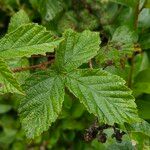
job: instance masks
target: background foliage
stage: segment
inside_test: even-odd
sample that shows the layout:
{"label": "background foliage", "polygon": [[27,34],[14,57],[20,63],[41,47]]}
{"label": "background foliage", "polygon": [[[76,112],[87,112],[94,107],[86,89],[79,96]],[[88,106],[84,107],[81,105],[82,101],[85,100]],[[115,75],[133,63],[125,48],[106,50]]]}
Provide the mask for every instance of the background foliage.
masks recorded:
{"label": "background foliage", "polygon": [[[61,150],[72,149],[83,150],[116,149],[114,150],[131,149],[148,150],[150,147],[150,109],[150,47],[150,0],[55,0],[0,0],[0,33],[1,38],[0,43],[0,149],[24,150],[25,149],[52,149]],[[115,139],[111,137],[113,131],[110,129],[106,130],[108,140],[105,144],[99,143],[96,139],[89,143],[85,142],[83,138],[84,130],[94,123],[95,117],[87,112],[86,108],[89,108],[92,113],[97,114],[96,109],[92,109],[90,101],[92,99],[96,104],[97,100],[97,91],[106,90],[106,93],[101,92],[100,98],[102,99],[107,95],[108,99],[112,90],[116,91],[119,84],[119,90],[123,89],[126,92],[120,94],[126,98],[126,94],[132,93],[124,87],[124,81],[113,75],[118,75],[126,81],[126,85],[132,89],[139,116],[143,121],[139,123],[127,124],[119,127],[129,134],[124,135],[122,143],[118,143]],[[28,93],[30,100],[34,99],[34,96],[39,94],[38,92],[33,95],[28,87],[40,81],[43,85],[38,85],[40,93],[47,93],[47,90],[53,91],[50,95],[55,96],[55,91],[52,90],[57,87],[60,99],[60,105],[57,106],[63,108],[56,122],[50,127],[43,123],[38,131],[37,135],[43,131],[40,130],[49,130],[31,140],[26,138],[25,133],[22,129],[18,115],[18,109],[20,102],[20,95],[16,94],[9,94],[5,92],[24,93],[18,84],[24,84],[25,80],[33,73],[43,77],[42,81],[34,76],[26,81],[28,86],[23,88]],[[105,115],[100,117],[100,121],[112,122],[111,117],[107,115],[107,111],[111,110],[114,115],[114,120],[119,123],[125,121],[121,118],[127,120],[126,115],[124,110],[129,110],[121,100],[116,101],[114,96],[114,103],[121,103],[119,112],[117,109],[106,107],[106,101],[103,105]],[[28,109],[26,103],[31,104],[25,97],[19,109],[21,116],[22,124],[27,130],[27,136],[32,137],[35,122],[28,122],[31,116],[23,117],[27,114],[23,111]],[[48,61],[52,62],[55,60],[53,68],[57,68],[57,71],[65,73],[64,77],[66,81],[65,86],[60,77],[55,80],[56,71],[50,71],[51,78],[49,78],[43,73],[38,73],[39,70],[34,68],[44,69],[50,65],[44,63]],[[95,83],[101,82],[98,76],[102,76],[105,85],[96,87]],[[53,122],[57,116],[57,114],[52,115],[49,111],[49,121]],[[76,72],[68,73],[72,68],[76,68],[80,66],[80,69]],[[96,91],[92,93],[89,87],[91,85],[95,85]],[[82,48],[85,55],[80,61],[76,61],[84,55],[78,52]],[[19,72],[18,68],[27,68],[25,71]],[[77,85],[84,91],[84,95],[81,94]],[[80,84],[82,81],[85,85],[87,91]],[[105,87],[109,80],[110,88]],[[135,107],[132,102],[128,101],[129,105]],[[52,51],[58,47],[55,55]],[[89,67],[98,70],[89,71]],[[5,88],[1,88],[1,84],[6,84]],[[33,104],[29,112],[33,113]],[[91,97],[87,97],[86,92],[90,93]],[[70,47],[71,45],[76,45],[73,50]],[[64,102],[62,107],[62,98],[64,94]],[[133,117],[131,112],[130,116],[136,120],[137,116]],[[15,72],[15,77],[12,75],[11,71]],[[85,62],[94,57],[89,63]],[[80,47],[84,42],[86,46]],[[97,45],[101,43],[100,50]],[[75,50],[78,55],[73,55]],[[83,105],[76,99],[79,98]],[[98,33],[100,33],[101,42],[99,38]],[[72,31],[82,32],[81,34]],[[86,73],[82,70],[86,68]],[[99,72],[99,68],[104,69]],[[84,30],[90,30],[95,32],[86,31]],[[129,116],[128,123],[131,121]],[[127,98],[133,100],[133,97]],[[46,114],[41,110],[43,113],[41,116]],[[45,102],[49,102],[48,98]],[[87,38],[85,43],[85,36]],[[54,101],[50,101],[55,104]],[[39,102],[38,104],[44,104]]]}

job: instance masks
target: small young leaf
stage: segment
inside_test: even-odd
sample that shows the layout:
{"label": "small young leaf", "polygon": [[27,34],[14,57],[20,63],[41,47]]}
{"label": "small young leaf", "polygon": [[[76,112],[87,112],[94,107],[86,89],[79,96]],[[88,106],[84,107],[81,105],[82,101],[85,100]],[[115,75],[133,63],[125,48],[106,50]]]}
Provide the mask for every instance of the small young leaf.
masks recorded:
{"label": "small young leaf", "polygon": [[70,71],[78,67],[89,60],[96,55],[98,50],[99,50],[99,46],[100,42],[99,33],[92,32],[87,30],[81,33],[77,33],[72,30],[68,30],[64,33],[63,37],[66,39],[59,45],[59,47],[56,51],[56,65],[59,69],[63,70]]}
{"label": "small young leaf", "polygon": [[7,92],[14,93],[22,94],[22,91],[20,87],[18,82],[16,80],[13,74],[9,68],[8,67],[6,63],[0,58],[0,94],[9,93]]}
{"label": "small young leaf", "polygon": [[79,98],[80,102],[84,104],[88,111],[98,117],[103,122],[110,124],[116,123],[123,124],[124,122],[128,122],[139,121],[138,114],[137,116],[136,104],[134,103],[134,99],[132,95],[131,96],[131,91],[124,85],[125,81],[119,77],[108,73],[104,71],[96,69],[92,69],[94,70],[79,70],[72,72],[67,75],[66,84],[66,85],[73,94],[78,98]]}
{"label": "small young leaf", "polygon": [[54,71],[50,70],[51,71],[47,71],[39,72],[35,74],[30,78],[26,81],[25,89],[26,95],[26,97],[21,100],[21,103],[19,109],[22,125],[25,131],[28,138],[34,138],[34,136],[39,136],[42,132],[47,130],[51,124],[55,121],[59,114],[62,108],[62,104],[64,99],[64,87],[63,82],[60,76],[55,73]]}
{"label": "small young leaf", "polygon": [[46,31],[47,30],[43,27],[36,24],[26,24],[21,26],[14,31],[6,35],[0,41],[0,57],[2,57],[5,59],[15,58],[20,57],[25,57],[23,56],[29,57],[33,54],[44,54],[47,52],[53,52],[54,50],[54,48],[56,48],[62,40],[60,38],[59,40],[54,38],[51,34],[50,32]]}

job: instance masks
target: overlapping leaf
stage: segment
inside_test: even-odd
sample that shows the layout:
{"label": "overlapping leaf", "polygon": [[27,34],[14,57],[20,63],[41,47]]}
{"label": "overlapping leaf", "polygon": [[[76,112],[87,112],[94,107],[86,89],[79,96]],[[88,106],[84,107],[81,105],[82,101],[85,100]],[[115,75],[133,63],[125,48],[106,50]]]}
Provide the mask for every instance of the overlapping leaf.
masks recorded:
{"label": "overlapping leaf", "polygon": [[14,77],[12,72],[11,71],[8,67],[6,63],[0,58],[0,94],[9,93],[7,92],[13,93],[17,93],[22,94],[22,91],[18,83]]}
{"label": "overlapping leaf", "polygon": [[26,24],[21,26],[14,31],[6,35],[0,41],[0,57],[2,57],[5,59],[7,59],[19,57],[25,57],[23,56],[29,57],[33,54],[44,54],[47,52],[53,52],[54,50],[54,48],[56,48],[62,40],[55,39],[45,28],[36,24]]}
{"label": "overlapping leaf", "polygon": [[66,85],[73,94],[78,98],[79,98],[80,102],[84,104],[88,111],[93,114],[100,118],[100,120],[104,122],[109,124],[113,124],[115,122],[122,124],[124,123],[122,122],[128,122],[137,121],[138,119],[136,107],[133,96],[131,94],[131,90],[128,89],[124,84],[125,84],[124,80],[119,77],[98,69],[95,69],[91,70],[78,70],[68,74],[67,79]]}
{"label": "overlapping leaf", "polygon": [[[26,83],[25,86],[26,97],[21,101],[20,109],[19,110],[23,127],[25,130],[28,137],[31,138],[38,135],[44,131],[47,130],[51,123],[55,121],[60,111],[61,111],[62,103],[64,99],[64,87],[62,79],[63,78],[62,74],[57,75],[54,71],[50,70],[52,71],[47,71],[33,75],[33,77],[29,78]],[[68,30],[65,35],[66,37],[65,41],[60,47],[57,52],[56,65],[60,67],[60,68],[67,67],[69,68],[69,71],[72,70],[72,67],[75,68],[79,66],[95,55],[99,47],[99,36],[97,33],[93,33],[89,31],[84,31],[86,32],[81,33],[81,35],[71,30]],[[64,60],[64,56],[66,57],[69,55],[70,58],[65,58]],[[89,54],[85,53],[89,52]],[[58,67],[56,70],[59,69]],[[89,43],[92,42],[94,43]]]}
{"label": "overlapping leaf", "polygon": [[63,37],[65,38],[64,42],[61,43],[56,51],[56,65],[59,69],[64,70],[70,71],[78,67],[84,63],[89,61],[90,59],[96,55],[99,48],[100,41],[99,34],[87,30],[81,33],[80,34],[75,32],[72,30],[68,30],[64,33]]}
{"label": "overlapping leaf", "polygon": [[[30,23],[30,20],[28,16],[25,11],[21,9],[21,10],[14,14],[11,18],[8,28],[8,33],[12,32],[18,28],[19,27],[26,24]],[[24,67],[26,67],[30,65],[29,62],[28,58],[18,58],[14,59],[10,59],[12,60],[7,62],[10,62],[8,63],[11,68]],[[26,72],[19,72],[17,73],[16,71],[15,76],[19,83],[22,83],[20,84],[24,83],[24,80],[28,77],[30,72],[28,71],[24,71]]]}
{"label": "overlapping leaf", "polygon": [[[55,71],[47,71],[33,75],[33,77],[27,80],[26,85],[26,97],[22,101],[20,107],[20,114],[23,126],[26,132],[28,137],[32,138],[37,135],[48,129],[51,124],[57,117],[61,109],[62,104],[64,95],[64,91],[65,86],[84,104],[88,111],[98,117],[104,122],[111,124],[115,122],[122,124],[125,122],[130,122],[138,120],[137,112],[135,103],[130,91],[124,84],[126,83],[120,77],[112,75],[104,71],[98,69],[86,70],[76,69],[82,64],[87,62],[96,55],[99,48],[100,39],[98,33],[91,32],[89,31],[85,31],[79,34],[71,30],[67,30],[63,36],[65,39],[60,45],[56,51],[56,61],[52,69]],[[64,86],[63,82],[66,82]]]}
{"label": "overlapping leaf", "polygon": [[8,29],[8,33],[13,31],[14,30],[15,30],[20,26],[24,24],[30,23],[30,20],[28,16],[24,10],[21,10],[18,12],[12,17],[11,18]]}
{"label": "overlapping leaf", "polygon": [[26,86],[24,87],[26,94],[26,98],[22,99],[21,104],[19,108],[19,111],[23,127],[26,132],[27,137],[32,138],[40,134],[44,131],[47,130],[51,123],[55,121],[59,114],[61,110],[63,101],[64,99],[64,89],[63,82],[60,76],[55,73],[55,72],[51,70],[49,71],[40,72],[34,75],[26,81]]}

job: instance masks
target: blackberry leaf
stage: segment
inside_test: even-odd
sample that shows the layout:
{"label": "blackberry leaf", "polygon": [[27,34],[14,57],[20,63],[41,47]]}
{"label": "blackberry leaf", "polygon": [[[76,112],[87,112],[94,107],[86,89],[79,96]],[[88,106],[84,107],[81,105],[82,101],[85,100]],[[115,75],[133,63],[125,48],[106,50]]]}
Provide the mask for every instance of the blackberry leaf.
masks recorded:
{"label": "blackberry leaf", "polygon": [[21,100],[21,103],[19,109],[20,116],[22,124],[28,138],[34,138],[34,136],[39,136],[42,132],[47,130],[51,124],[55,121],[59,114],[62,108],[62,104],[64,99],[64,87],[63,82],[60,76],[55,73],[54,71],[50,70],[49,71],[45,71],[34,74],[33,76],[26,81],[26,85],[24,87],[26,93],[26,97]]}
{"label": "blackberry leaf", "polygon": [[53,52],[54,50],[54,48],[56,48],[62,40],[63,39],[60,39],[58,40],[53,37],[50,32],[46,31],[47,30],[43,27],[36,24],[26,24],[21,26],[12,32],[8,34],[5,35],[0,41],[0,57],[2,57],[5,59],[15,58],[20,57],[25,57],[23,56],[29,57],[33,54],[44,54],[47,52]]}
{"label": "blackberry leaf", "polygon": [[123,124],[125,122],[130,122],[139,121],[138,114],[137,116],[136,104],[134,103],[134,99],[132,95],[131,94],[131,90],[130,90],[124,85],[125,81],[119,77],[108,73],[102,70],[96,69],[90,70],[82,69],[84,70],[79,70],[72,72],[67,75],[66,84],[66,85],[70,91],[72,93],[78,98],[79,98],[80,102],[83,103],[89,112],[100,118],[100,120],[111,125],[115,123]]}

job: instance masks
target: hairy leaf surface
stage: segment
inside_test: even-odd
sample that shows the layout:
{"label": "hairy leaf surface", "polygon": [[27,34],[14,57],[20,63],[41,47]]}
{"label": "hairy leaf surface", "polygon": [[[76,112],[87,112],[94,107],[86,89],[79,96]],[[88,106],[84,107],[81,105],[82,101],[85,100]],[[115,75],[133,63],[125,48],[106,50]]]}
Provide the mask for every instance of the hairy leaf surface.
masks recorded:
{"label": "hairy leaf surface", "polygon": [[133,96],[131,95],[131,91],[124,85],[125,81],[119,77],[108,73],[104,71],[95,69],[93,70],[78,70],[74,72],[68,74],[67,78],[66,85],[73,94],[78,98],[79,98],[80,102],[84,104],[88,111],[99,117],[100,120],[109,124],[113,124],[114,122],[118,123],[123,124],[123,122],[128,122],[137,121],[138,119],[136,107]]}
{"label": "hairy leaf surface", "polygon": [[56,51],[56,64],[58,67],[58,68],[63,70],[70,71],[78,67],[89,60],[96,55],[99,48],[100,41],[99,34],[100,33],[93,32],[86,30],[85,31],[81,33],[77,33],[72,30],[67,30],[64,34],[63,36],[65,39],[60,45],[58,49]]}
{"label": "hairy leaf surface", "polygon": [[0,56],[6,59],[21,57],[25,57],[23,56],[29,57],[33,54],[44,54],[47,52],[53,52],[54,50],[54,48],[56,48],[62,40],[58,40],[53,37],[45,28],[36,24],[27,24],[21,26],[14,31],[6,35],[0,41]]}
{"label": "hairy leaf surface", "polygon": [[26,132],[27,137],[32,138],[41,134],[42,132],[47,130],[51,124],[51,123],[55,121],[59,114],[61,110],[63,101],[64,99],[64,87],[63,82],[60,76],[55,73],[56,72],[49,70],[51,71],[46,71],[40,72],[34,75],[26,81],[26,84],[24,88],[25,88],[26,96],[21,102],[19,109],[22,125],[24,129]]}
{"label": "hairy leaf surface", "polygon": [[18,82],[16,80],[13,74],[9,68],[8,67],[6,63],[0,58],[0,94],[9,93],[7,92],[13,93],[17,93],[22,94],[22,92],[21,87],[20,87]]}

